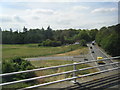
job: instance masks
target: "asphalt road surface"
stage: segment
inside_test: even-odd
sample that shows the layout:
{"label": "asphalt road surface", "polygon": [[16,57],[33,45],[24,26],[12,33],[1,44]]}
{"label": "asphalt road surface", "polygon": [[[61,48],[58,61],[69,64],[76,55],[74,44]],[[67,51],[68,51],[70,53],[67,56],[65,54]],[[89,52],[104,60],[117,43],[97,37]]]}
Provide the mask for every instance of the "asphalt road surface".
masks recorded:
{"label": "asphalt road surface", "polygon": [[[91,55],[95,61],[97,58],[98,57],[108,58],[101,52],[100,51],[95,45],[89,44],[88,43],[88,47],[93,47],[89,50],[91,51]],[[104,70],[109,69],[107,67],[103,66],[104,67],[99,67],[99,70]],[[96,61],[96,65],[100,65],[97,63]],[[93,52],[95,53],[92,53]]]}
{"label": "asphalt road surface", "polygon": [[[91,52],[92,53],[92,57],[95,59],[97,59],[97,57],[109,58],[109,56],[96,45],[88,44],[89,47],[92,47]],[[114,65],[104,66],[99,68],[100,70],[104,70],[117,67],[119,66],[115,64]],[[107,64],[113,63],[113,61],[111,60],[105,60],[104,63]],[[92,52],[93,50],[94,52],[93,54]],[[99,65],[98,62],[97,64]]]}

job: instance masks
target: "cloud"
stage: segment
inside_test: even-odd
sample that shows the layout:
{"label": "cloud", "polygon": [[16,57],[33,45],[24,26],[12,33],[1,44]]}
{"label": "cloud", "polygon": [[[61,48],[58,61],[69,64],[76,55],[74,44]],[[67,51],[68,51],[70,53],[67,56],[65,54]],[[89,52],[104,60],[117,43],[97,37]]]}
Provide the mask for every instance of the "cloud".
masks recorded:
{"label": "cloud", "polygon": [[96,9],[95,9],[91,12],[94,13],[104,13],[117,11],[117,8],[98,8]]}
{"label": "cloud", "polygon": [[120,0],[88,0],[90,1],[86,0],[1,0],[1,2],[118,2]]}
{"label": "cloud", "polygon": [[[18,4],[21,6],[18,8],[9,8],[9,10],[7,5],[7,8],[3,7],[3,10],[5,10],[1,13],[2,17],[0,17],[0,21],[6,22],[4,24],[0,25],[1,26],[4,28],[10,28],[8,27],[15,28],[20,28],[24,26],[28,27],[29,28],[36,28],[47,27],[49,24],[53,29],[64,28],[92,28],[96,27],[97,28],[104,25],[115,24],[117,20],[116,19],[112,19],[115,21],[108,21],[113,18],[111,17],[117,16],[116,12],[113,11],[116,11],[117,10],[115,5],[108,3],[102,4],[104,3],[95,3],[97,4],[89,3],[70,3],[72,2],[66,3],[67,2],[61,3],[44,3],[38,2],[40,3],[22,3],[22,6],[19,2]],[[111,15],[101,14],[103,15],[95,14],[91,14],[94,13],[101,13],[104,12],[111,12],[113,13],[106,13]],[[105,6],[109,4],[109,8]],[[95,8],[97,7],[102,7],[100,8]],[[20,8],[21,7],[23,8]],[[115,8],[112,8],[113,7]]]}
{"label": "cloud", "polygon": [[3,23],[8,23],[19,22],[22,23],[20,22],[25,22],[25,20],[21,17],[16,15],[14,16],[2,15],[0,17],[0,21]]}
{"label": "cloud", "polygon": [[90,8],[89,7],[83,6],[75,6],[71,8],[76,11],[82,10],[86,10]]}
{"label": "cloud", "polygon": [[54,14],[54,11],[51,9],[27,9],[26,11],[30,13],[37,14],[46,14],[51,15],[49,14]]}
{"label": "cloud", "polygon": [[37,16],[32,16],[32,19],[37,20],[41,19]]}
{"label": "cloud", "polygon": [[71,25],[72,20],[68,19],[69,20],[65,19],[67,20],[63,19],[64,20],[61,19],[56,21],[58,23],[56,24],[63,25]]}
{"label": "cloud", "polygon": [[19,16],[14,16],[13,19],[18,22],[26,22]]}
{"label": "cloud", "polygon": [[8,16],[0,16],[0,20],[2,23],[11,22],[12,22],[12,18]]}

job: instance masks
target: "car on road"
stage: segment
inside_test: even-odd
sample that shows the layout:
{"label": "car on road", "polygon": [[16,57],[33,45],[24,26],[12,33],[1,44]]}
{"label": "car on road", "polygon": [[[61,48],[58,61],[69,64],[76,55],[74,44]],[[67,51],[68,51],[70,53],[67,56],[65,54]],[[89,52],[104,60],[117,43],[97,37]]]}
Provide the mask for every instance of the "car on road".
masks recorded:
{"label": "car on road", "polygon": [[95,41],[96,40],[92,41],[92,45],[95,45]]}
{"label": "car on road", "polygon": [[92,49],[92,47],[89,48]]}
{"label": "car on road", "polygon": [[91,52],[94,53],[94,51]]}
{"label": "car on road", "polygon": [[85,58],[84,61],[88,61],[89,60]]}
{"label": "car on road", "polygon": [[92,45],[95,45],[93,42]]}
{"label": "car on road", "polygon": [[102,57],[97,57],[97,60],[102,59],[104,58]]}
{"label": "car on road", "polygon": [[[105,62],[103,61],[97,61],[98,64],[105,64]],[[103,59],[103,57],[97,57],[97,60]]]}

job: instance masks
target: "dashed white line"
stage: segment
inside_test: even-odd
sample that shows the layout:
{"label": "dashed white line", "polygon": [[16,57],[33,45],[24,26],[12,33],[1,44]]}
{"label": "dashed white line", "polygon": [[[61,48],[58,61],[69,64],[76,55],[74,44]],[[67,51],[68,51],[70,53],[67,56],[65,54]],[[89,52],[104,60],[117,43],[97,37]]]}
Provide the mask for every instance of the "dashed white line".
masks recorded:
{"label": "dashed white line", "polygon": [[[95,60],[95,59],[92,54],[90,51],[90,55],[92,56],[93,60]],[[89,52],[90,50],[91,52],[90,48],[91,47],[87,44],[89,48]],[[93,62],[96,64],[97,67],[99,65],[95,62]],[[99,67],[98,70],[100,71]]]}

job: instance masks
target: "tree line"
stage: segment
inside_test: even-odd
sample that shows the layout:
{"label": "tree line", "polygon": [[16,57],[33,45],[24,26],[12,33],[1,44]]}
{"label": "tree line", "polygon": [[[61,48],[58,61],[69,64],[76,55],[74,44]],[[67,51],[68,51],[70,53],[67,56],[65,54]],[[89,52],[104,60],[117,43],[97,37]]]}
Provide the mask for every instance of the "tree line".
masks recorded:
{"label": "tree line", "polygon": [[72,44],[83,39],[84,40],[87,42],[91,41],[95,39],[95,36],[98,31],[97,29],[88,30],[84,30],[78,29],[80,30],[73,29],[57,30],[52,30],[50,26],[48,26],[46,30],[44,28],[40,29],[29,29],[29,30],[25,27],[24,27],[22,32],[14,31],[11,29],[9,31],[7,30],[2,31],[2,43],[5,44],[21,44],[36,43],[42,43],[42,42],[47,40],[48,41],[52,40],[53,41],[60,41],[58,42],[62,45],[67,44]]}
{"label": "tree line", "polygon": [[39,43],[38,47],[39,46],[57,46],[69,44],[72,44],[76,42],[80,42],[81,46],[85,46],[86,43],[95,40],[98,45],[100,46],[107,52],[111,55],[114,56],[120,55],[120,40],[119,42],[120,37],[120,33],[119,28],[120,28],[120,24],[116,24],[118,25],[115,25],[107,27],[103,27],[98,30],[99,29],[92,29],[90,30],[86,29],[80,30],[82,29],[71,29],[57,30],[53,30],[49,25],[46,30],[44,28],[40,29],[29,29],[29,30],[25,27],[24,27],[22,32],[14,31],[11,28],[9,31],[7,30],[2,31],[2,43],[5,44],[24,44],[35,43]]}

